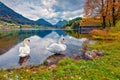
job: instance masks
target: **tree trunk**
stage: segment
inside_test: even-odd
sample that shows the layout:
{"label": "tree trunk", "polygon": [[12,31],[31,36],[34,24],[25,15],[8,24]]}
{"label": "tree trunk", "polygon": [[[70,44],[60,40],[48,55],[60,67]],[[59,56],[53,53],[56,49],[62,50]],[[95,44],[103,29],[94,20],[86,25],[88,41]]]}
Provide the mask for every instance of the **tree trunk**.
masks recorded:
{"label": "tree trunk", "polygon": [[115,15],[115,5],[114,7],[115,0],[113,0],[112,11],[112,23],[114,27],[115,25],[116,20]]}
{"label": "tree trunk", "polygon": [[103,28],[107,27],[106,26],[106,16],[102,16],[103,20]]}
{"label": "tree trunk", "polygon": [[111,28],[111,22],[109,18],[109,25]]}
{"label": "tree trunk", "polygon": [[102,1],[102,15],[103,27],[104,29],[106,26],[106,18],[105,14],[104,10],[105,12],[104,7],[104,0],[100,0]]}

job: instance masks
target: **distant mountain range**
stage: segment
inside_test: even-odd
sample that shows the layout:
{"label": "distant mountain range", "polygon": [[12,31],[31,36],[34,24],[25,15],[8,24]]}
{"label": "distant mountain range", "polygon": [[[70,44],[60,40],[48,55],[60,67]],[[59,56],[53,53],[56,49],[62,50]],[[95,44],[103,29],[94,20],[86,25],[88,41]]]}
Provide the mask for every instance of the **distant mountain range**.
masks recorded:
{"label": "distant mountain range", "polygon": [[1,2],[0,3],[0,20],[3,21],[11,23],[21,24],[25,24],[34,25],[34,24],[39,25],[48,26],[52,26],[52,24],[43,19],[40,19],[36,21],[30,20],[27,18],[26,18],[23,16],[17,13],[13,10],[11,9]]}
{"label": "distant mountain range", "polygon": [[45,25],[50,26],[54,26],[52,24],[41,18],[41,19],[36,20],[38,21],[34,21],[39,25],[43,24],[41,25],[45,26],[47,26]]}
{"label": "distant mountain range", "polygon": [[65,20],[61,20],[59,21],[54,25],[57,27],[61,27],[66,23],[68,22]]}

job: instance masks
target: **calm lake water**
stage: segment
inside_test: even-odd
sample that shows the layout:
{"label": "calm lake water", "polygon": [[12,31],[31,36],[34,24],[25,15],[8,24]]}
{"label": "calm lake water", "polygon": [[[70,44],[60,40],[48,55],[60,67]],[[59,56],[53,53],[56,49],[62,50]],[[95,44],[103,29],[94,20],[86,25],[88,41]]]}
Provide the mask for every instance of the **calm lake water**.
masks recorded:
{"label": "calm lake water", "polygon": [[26,62],[24,64],[30,65],[35,64],[39,64],[43,63],[46,59],[47,58],[55,53],[52,53],[46,50],[47,47],[51,44],[57,42],[61,35],[63,35],[65,39],[64,43],[67,47],[67,49],[63,52],[60,54],[64,54],[68,57],[69,57],[73,54],[81,54],[80,49],[82,46],[82,42],[87,39],[84,38],[78,39],[71,36],[66,33],[65,31],[61,30],[14,30],[12,31],[1,31],[0,34],[0,68],[13,68],[18,67],[22,64],[19,63],[20,60],[19,55],[19,47],[23,46],[23,41],[25,38],[29,38],[30,39],[30,43],[29,45],[31,50],[30,55],[31,56],[26,58]]}

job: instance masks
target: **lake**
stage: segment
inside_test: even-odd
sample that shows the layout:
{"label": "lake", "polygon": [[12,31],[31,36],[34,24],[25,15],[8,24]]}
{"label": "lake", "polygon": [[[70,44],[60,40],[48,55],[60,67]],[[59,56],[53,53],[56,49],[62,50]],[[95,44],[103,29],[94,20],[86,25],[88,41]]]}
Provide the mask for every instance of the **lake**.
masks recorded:
{"label": "lake", "polygon": [[67,34],[65,30],[64,31],[62,30],[10,30],[6,31],[0,31],[0,68],[14,68],[19,67],[21,66],[20,62],[19,51],[19,47],[23,46],[23,40],[27,38],[30,39],[30,43],[29,44],[31,52],[30,51],[30,56],[28,57],[26,57],[26,62],[23,64],[27,65],[31,65],[42,64],[46,59],[47,58],[52,55],[56,53],[52,53],[45,49],[51,44],[54,43],[56,43],[60,37],[61,36],[63,35],[65,39],[64,43],[67,47],[67,48],[64,52],[60,53],[63,54],[67,56],[68,57],[72,56],[74,54],[81,54],[80,50],[82,46],[83,41],[84,41],[87,39],[85,38],[78,39],[74,37]]}

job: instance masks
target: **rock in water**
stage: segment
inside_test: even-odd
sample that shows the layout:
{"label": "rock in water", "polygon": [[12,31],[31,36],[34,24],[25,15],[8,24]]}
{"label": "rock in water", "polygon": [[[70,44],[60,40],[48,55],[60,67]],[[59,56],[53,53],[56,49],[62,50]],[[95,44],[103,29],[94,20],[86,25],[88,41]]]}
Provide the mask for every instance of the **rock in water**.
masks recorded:
{"label": "rock in water", "polygon": [[63,54],[55,54],[51,56],[50,56],[45,60],[44,65],[49,66],[54,65],[55,63],[55,65],[61,60],[65,59],[67,57]]}

